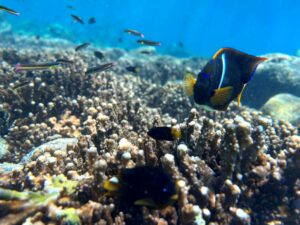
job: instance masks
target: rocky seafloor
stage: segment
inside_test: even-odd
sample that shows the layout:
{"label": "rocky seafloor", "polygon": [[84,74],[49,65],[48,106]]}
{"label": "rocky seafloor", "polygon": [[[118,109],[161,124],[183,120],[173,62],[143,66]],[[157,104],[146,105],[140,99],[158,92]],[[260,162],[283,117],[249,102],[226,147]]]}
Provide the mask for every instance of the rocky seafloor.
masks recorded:
{"label": "rocky seafloor", "polygon": [[[128,52],[121,49],[100,49],[106,55],[102,61],[93,56],[94,47],[78,52],[74,51],[75,43],[20,37],[9,37],[3,37],[0,47],[0,129],[2,137],[0,141],[0,224],[117,224],[147,224],[151,225],[180,224],[197,224],[224,225],[231,224],[300,224],[300,148],[299,121],[295,120],[291,123],[282,118],[274,119],[258,110],[244,106],[238,107],[234,101],[226,112],[206,111],[195,105],[182,91],[180,80],[186,71],[198,72],[207,60],[199,58],[180,59],[155,54],[154,49],[150,55],[141,54],[139,49]],[[142,165],[160,166],[175,180],[180,181],[178,202],[163,209],[154,209],[138,206],[124,206],[118,199],[104,195],[103,183],[123,168],[131,168]],[[260,66],[242,101],[250,106],[259,108],[271,97],[282,92],[296,95],[298,78],[292,72],[286,80],[279,79],[285,71],[297,71],[291,65],[300,62],[298,57],[273,55],[271,60]],[[146,135],[149,128],[158,125],[178,125],[183,134],[182,138],[175,142],[157,142]],[[65,65],[51,70],[15,73],[13,65],[17,63],[51,62],[58,58],[67,58],[74,61],[74,65]],[[110,71],[86,75],[87,67],[115,61],[116,66]],[[137,66],[141,68],[139,73],[131,73],[126,70],[126,66]],[[269,80],[273,88],[259,89],[263,80]],[[285,67],[277,66],[283,62]],[[274,79],[270,78],[275,72]]]}

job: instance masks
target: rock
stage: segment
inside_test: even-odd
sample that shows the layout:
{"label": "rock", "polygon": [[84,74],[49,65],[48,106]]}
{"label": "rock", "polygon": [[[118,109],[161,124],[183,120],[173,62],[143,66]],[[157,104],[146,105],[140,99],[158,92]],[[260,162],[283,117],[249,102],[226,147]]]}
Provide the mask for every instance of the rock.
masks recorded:
{"label": "rock", "polygon": [[269,59],[259,65],[255,74],[252,79],[248,84],[242,97],[242,103],[247,105],[258,109],[265,103],[273,96],[280,93],[287,93],[295,95],[300,97],[300,69],[300,57],[290,56],[278,53],[274,54],[270,54],[263,56]]}
{"label": "rock", "polygon": [[0,137],[0,161],[8,152],[8,145],[6,141]]}
{"label": "rock", "polygon": [[288,121],[293,124],[296,124],[300,122],[300,98],[290,94],[288,94],[282,93],[284,94],[279,94],[274,96],[267,101],[261,109],[263,112],[269,114],[278,120],[283,120]]}
{"label": "rock", "polygon": [[21,164],[8,163],[4,162],[6,163],[0,163],[0,172],[3,173],[9,173],[13,171],[14,170],[19,170],[23,169],[24,166]]}
{"label": "rock", "polygon": [[39,151],[43,152],[47,149],[52,149],[50,150],[54,152],[57,151],[61,151],[65,152],[67,148],[68,145],[75,145],[78,143],[78,139],[74,138],[61,138],[54,140],[41,145],[41,146],[35,148],[22,158],[21,163],[25,163],[30,162],[32,157],[35,153]]}

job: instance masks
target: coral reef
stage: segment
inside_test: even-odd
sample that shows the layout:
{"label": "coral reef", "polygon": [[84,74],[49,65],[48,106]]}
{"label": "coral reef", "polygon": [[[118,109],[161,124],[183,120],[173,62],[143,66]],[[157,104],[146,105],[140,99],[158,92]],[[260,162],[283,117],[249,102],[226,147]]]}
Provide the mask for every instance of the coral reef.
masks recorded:
{"label": "coral reef", "polygon": [[[299,129],[287,122],[274,120],[260,112],[232,103],[227,112],[205,111],[195,106],[184,94],[177,80],[181,78],[185,70],[198,70],[201,59],[176,59],[155,55],[144,55],[138,59],[139,51],[130,53],[116,49],[101,50],[105,53],[104,62],[115,61],[117,65],[113,70],[85,76],[86,69],[98,63],[91,50],[77,53],[66,45],[63,51],[58,48],[41,48],[37,51],[32,48],[27,48],[17,51],[10,47],[0,48],[0,57],[3,62],[0,71],[0,88],[5,92],[1,96],[0,110],[9,113],[11,122],[4,135],[9,148],[1,159],[0,170],[0,203],[8,209],[0,214],[0,220],[12,224],[150,224],[223,224],[300,224],[300,184],[299,180],[300,150]],[[117,175],[121,168],[132,168],[139,165],[159,166],[178,183],[179,199],[175,204],[162,209],[132,206],[106,195],[103,185],[106,180]],[[67,58],[74,61],[74,65],[63,65],[56,69],[41,71],[15,73],[12,65],[18,62],[29,63],[41,61],[52,61],[58,58]],[[175,142],[157,142],[146,135],[150,127],[160,125],[178,126],[183,134],[180,140]],[[143,69],[137,74],[130,74],[125,68],[129,65],[137,65]]]}
{"label": "coral reef", "polygon": [[300,115],[297,113],[300,111],[300,107],[299,102],[300,102],[300,98],[292,95],[290,94],[286,94],[282,93],[284,94],[278,94],[269,99],[263,106],[260,110],[267,114],[272,115],[272,117],[278,120],[282,120],[287,121],[295,125],[299,124],[300,122]]}

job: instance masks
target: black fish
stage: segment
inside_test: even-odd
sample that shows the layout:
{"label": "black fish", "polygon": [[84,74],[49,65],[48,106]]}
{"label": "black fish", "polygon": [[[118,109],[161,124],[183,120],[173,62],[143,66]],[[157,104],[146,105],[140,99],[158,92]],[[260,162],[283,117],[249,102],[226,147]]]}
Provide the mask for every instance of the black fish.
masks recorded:
{"label": "black fish", "polygon": [[95,24],[96,22],[96,21],[95,17],[91,17],[88,21],[89,24]]}
{"label": "black fish", "polygon": [[111,68],[116,65],[113,63],[106,63],[108,64],[104,64],[99,66],[88,68],[85,74],[87,75],[88,74],[99,72],[101,72]]}
{"label": "black fish", "polygon": [[122,203],[153,207],[154,208],[162,208],[173,204],[178,198],[178,191],[175,182],[172,181],[171,177],[167,174],[161,169],[157,167],[143,166],[130,169],[122,169],[117,177],[112,178],[104,183],[104,187],[107,192],[107,196],[115,196],[119,197]]}
{"label": "black fish", "polygon": [[20,14],[20,13],[13,10],[4,6],[0,6],[0,10],[7,12],[14,15],[19,16]]}
{"label": "black fish", "polygon": [[162,43],[153,41],[141,39],[136,41],[138,42],[138,43],[143,45],[154,46],[161,46],[161,44]]}
{"label": "black fish", "polygon": [[72,14],[71,15],[71,16],[74,20],[75,21],[81,24],[84,24],[84,22],[79,16]]}
{"label": "black fish", "polygon": [[197,104],[204,105],[216,110],[226,110],[231,101],[237,97],[238,104],[240,105],[241,96],[247,84],[251,79],[254,74],[258,64],[268,59],[266,58],[253,56],[231,48],[221,48],[205,66],[198,75],[196,80],[191,74],[185,75],[184,85],[187,95],[194,95],[194,99]]}
{"label": "black fish", "polygon": [[181,132],[179,128],[175,126],[171,127],[154,127],[149,130],[147,134],[151,137],[157,140],[172,141],[173,141],[177,140],[181,138]]}
{"label": "black fish", "polygon": [[94,51],[94,53],[95,57],[96,57],[101,60],[104,58],[104,54],[102,52],[98,51]]}
{"label": "black fish", "polygon": [[84,43],[80,45],[75,48],[75,51],[78,51],[83,49],[89,46],[91,44],[89,43]]}
{"label": "black fish", "polygon": [[155,53],[153,51],[143,50],[138,53],[149,55],[151,55]]}
{"label": "black fish", "polygon": [[140,68],[136,66],[130,66],[126,67],[126,70],[133,73],[138,73],[140,70]]}
{"label": "black fish", "polygon": [[143,38],[144,38],[144,35],[140,32],[136,30],[128,29],[126,29],[123,31],[131,35],[137,36]]}
{"label": "black fish", "polygon": [[62,59],[57,59],[56,62],[62,64],[73,64],[74,62],[70,60],[61,58]]}

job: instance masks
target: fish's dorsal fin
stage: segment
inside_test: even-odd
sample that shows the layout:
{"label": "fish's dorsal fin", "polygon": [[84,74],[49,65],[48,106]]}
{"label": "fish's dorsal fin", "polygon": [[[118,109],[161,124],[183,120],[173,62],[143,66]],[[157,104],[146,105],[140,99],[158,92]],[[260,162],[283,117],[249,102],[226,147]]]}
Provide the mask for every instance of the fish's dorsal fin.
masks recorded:
{"label": "fish's dorsal fin", "polygon": [[241,103],[241,97],[247,84],[244,84],[242,89],[237,98],[237,101],[239,107]]}
{"label": "fish's dorsal fin", "polygon": [[229,50],[231,48],[223,47],[225,48],[220,48],[213,56],[212,58],[215,59],[221,54],[225,51]]}
{"label": "fish's dorsal fin", "polygon": [[196,83],[196,79],[194,75],[195,74],[193,74],[189,72],[185,75],[183,83],[183,87],[185,91],[188,96],[192,96],[194,92],[194,87]]}
{"label": "fish's dorsal fin", "polygon": [[215,108],[221,108],[221,107],[226,105],[229,104],[230,101],[233,93],[233,87],[231,86],[230,86],[222,88],[213,90],[215,91],[214,95],[210,98],[210,102],[214,109]]}
{"label": "fish's dorsal fin", "polygon": [[262,57],[258,57],[246,54],[247,60],[240,60],[241,65],[240,66],[240,67],[242,71],[242,82],[245,84],[249,82],[252,78],[255,72],[258,65],[262,62],[268,59],[269,58]]}

